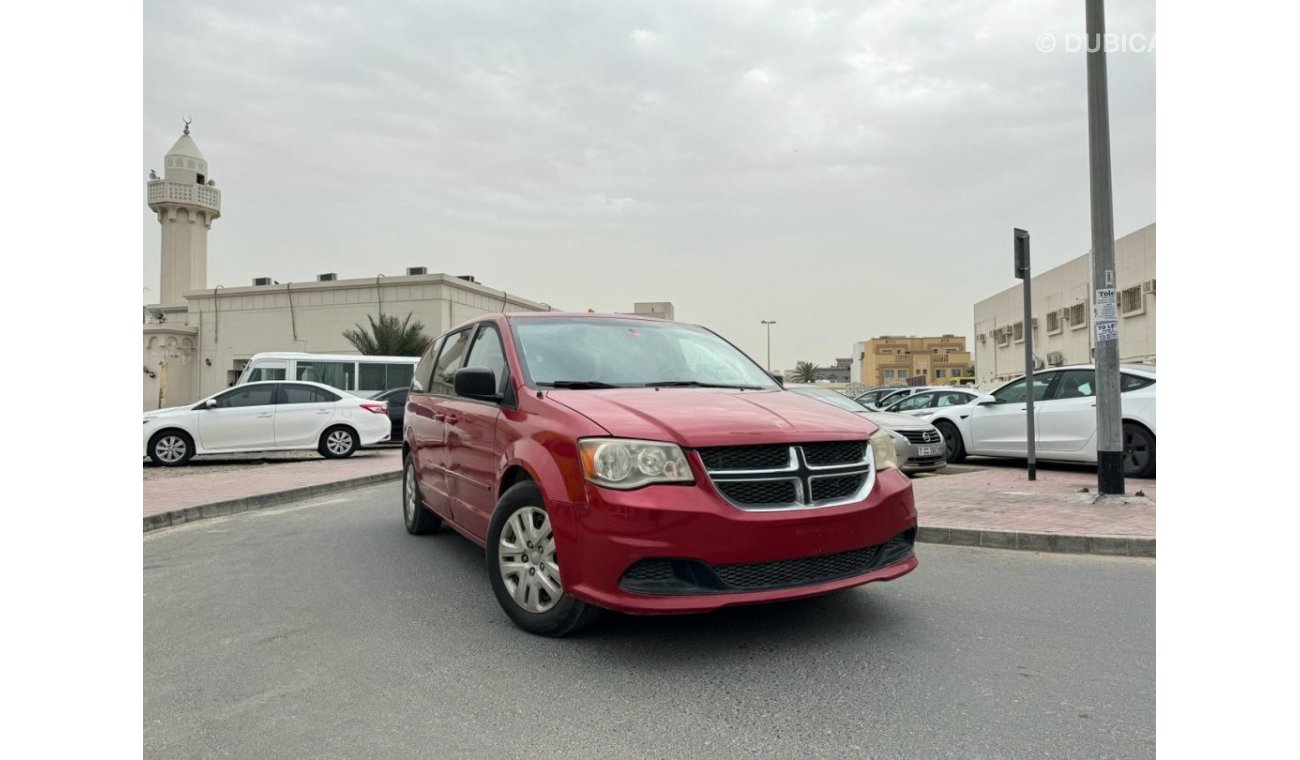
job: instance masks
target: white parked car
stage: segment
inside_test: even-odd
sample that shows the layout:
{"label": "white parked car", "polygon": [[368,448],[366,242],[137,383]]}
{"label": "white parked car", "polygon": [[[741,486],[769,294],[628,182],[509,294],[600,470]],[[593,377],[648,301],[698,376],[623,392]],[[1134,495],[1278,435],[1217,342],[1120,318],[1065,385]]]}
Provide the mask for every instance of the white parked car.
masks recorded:
{"label": "white parked car", "polygon": [[385,403],[368,400],[319,383],[280,381],[243,384],[223,391],[191,405],[144,412],[144,452],[158,465],[171,466],[186,464],[194,455],[258,451],[315,449],[328,458],[350,457],[358,448],[391,439],[391,425]]}
{"label": "white parked car", "polygon": [[875,401],[866,403],[867,408],[873,411],[882,411],[901,400],[922,392],[938,389],[938,386],[907,386],[894,389],[890,392],[879,396]]}
{"label": "white parked car", "polygon": [[945,388],[925,391],[908,396],[890,404],[883,411],[929,419],[939,410],[951,406],[963,406],[974,402],[984,395],[977,391],[953,388]]}
{"label": "white parked car", "polygon": [[[1095,377],[1093,364],[1052,368],[1033,373],[1036,444],[1037,460],[1097,463]],[[1022,377],[998,388],[967,405],[928,409],[928,420],[944,434],[949,462],[960,462],[968,455],[1027,458],[1026,413],[1026,378]],[[1125,478],[1153,478],[1156,467],[1156,367],[1148,365],[1123,365],[1120,383]]]}

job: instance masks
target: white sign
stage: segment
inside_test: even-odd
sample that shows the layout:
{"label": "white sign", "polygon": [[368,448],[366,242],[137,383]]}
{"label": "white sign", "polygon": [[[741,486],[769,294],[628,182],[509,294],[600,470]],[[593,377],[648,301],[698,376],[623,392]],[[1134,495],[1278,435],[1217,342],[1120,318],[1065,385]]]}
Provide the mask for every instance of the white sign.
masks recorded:
{"label": "white sign", "polygon": [[1118,323],[1114,321],[1106,322],[1095,322],[1095,338],[1098,343],[1107,341],[1116,340],[1118,336]]}
{"label": "white sign", "polygon": [[1093,307],[1094,322],[1100,327],[1100,323],[1111,322],[1116,322],[1118,318],[1118,305],[1117,290],[1113,288],[1096,289]]}

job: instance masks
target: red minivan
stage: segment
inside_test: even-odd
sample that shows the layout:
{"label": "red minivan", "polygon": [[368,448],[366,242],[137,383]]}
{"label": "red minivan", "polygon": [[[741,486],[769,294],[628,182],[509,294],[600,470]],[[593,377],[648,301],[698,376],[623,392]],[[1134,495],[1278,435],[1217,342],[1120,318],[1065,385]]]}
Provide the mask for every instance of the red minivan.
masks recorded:
{"label": "red minivan", "polygon": [[526,631],[551,636],[567,635],[592,621],[602,608],[636,614],[703,612],[730,605],[807,597],[904,575],[918,565],[913,550],[917,521],[910,482],[898,469],[891,436],[855,414],[785,390],[752,359],[710,330],[677,322],[631,316],[551,313],[490,314],[467,322],[435,340],[415,370],[405,413],[403,511],[408,533],[429,534],[445,524],[485,548],[490,585],[507,615]]}

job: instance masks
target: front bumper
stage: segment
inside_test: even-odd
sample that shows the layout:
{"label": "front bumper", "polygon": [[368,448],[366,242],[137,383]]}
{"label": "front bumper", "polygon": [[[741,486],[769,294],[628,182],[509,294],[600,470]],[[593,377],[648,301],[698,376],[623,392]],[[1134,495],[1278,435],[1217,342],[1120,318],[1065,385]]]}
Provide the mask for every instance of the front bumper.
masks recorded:
{"label": "front bumper", "polygon": [[911,551],[917,520],[909,479],[897,470],[881,471],[865,501],[837,507],[771,512],[739,510],[722,499],[708,483],[691,486],[656,485],[626,493],[588,485],[586,504],[558,503],[552,516],[565,589],[576,597],[601,607],[632,614],[705,612],[726,606],[808,597],[874,581],[891,580],[915,569],[917,562]]}
{"label": "front bumper", "polygon": [[[941,438],[938,444],[916,444],[896,435],[894,439],[897,458],[899,462],[899,469],[906,474],[929,472],[941,469],[946,466],[945,445]],[[922,456],[919,449],[923,446],[938,450],[939,454],[929,454]]]}

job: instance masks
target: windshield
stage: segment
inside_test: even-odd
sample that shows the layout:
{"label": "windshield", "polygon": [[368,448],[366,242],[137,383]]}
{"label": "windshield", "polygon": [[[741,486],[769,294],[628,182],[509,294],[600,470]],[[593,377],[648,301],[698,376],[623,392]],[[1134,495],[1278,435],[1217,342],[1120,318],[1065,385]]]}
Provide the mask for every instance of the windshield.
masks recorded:
{"label": "windshield", "polygon": [[709,331],[691,325],[611,318],[520,318],[511,321],[526,379],[531,385],[576,388],[674,386],[734,387],[773,390],[779,387],[762,368],[736,348]]}

